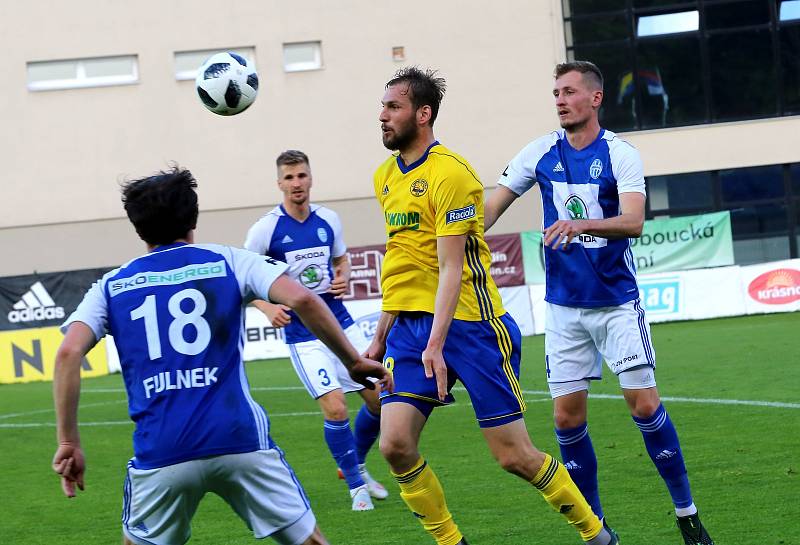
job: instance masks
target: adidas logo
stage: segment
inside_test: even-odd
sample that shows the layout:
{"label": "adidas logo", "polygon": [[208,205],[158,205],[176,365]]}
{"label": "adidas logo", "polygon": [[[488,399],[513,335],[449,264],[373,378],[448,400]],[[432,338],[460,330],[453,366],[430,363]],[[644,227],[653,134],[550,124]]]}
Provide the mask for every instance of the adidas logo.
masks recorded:
{"label": "adidas logo", "polygon": [[552,171],[555,172],[564,172],[564,169],[561,162],[560,161],[553,167]]}
{"label": "adidas logo", "polygon": [[388,194],[389,192],[389,190],[388,185],[385,185],[382,191],[382,195],[384,196]]}
{"label": "adidas logo", "polygon": [[280,241],[284,244],[290,243],[294,241],[293,240],[288,234]]}
{"label": "adidas logo", "polygon": [[13,305],[13,310],[8,313],[8,320],[13,323],[39,321],[57,319],[63,319],[65,316],[64,307],[57,306],[41,282],[37,282],[30,287],[29,291],[25,293],[19,301]]}
{"label": "adidas logo", "polygon": [[676,451],[674,450],[669,450],[665,449],[660,452],[660,453],[656,455],[656,459],[659,460],[663,460],[668,459],[676,455]]}
{"label": "adidas logo", "polygon": [[579,465],[573,460],[570,461],[563,465],[568,470],[575,470],[583,468]]}

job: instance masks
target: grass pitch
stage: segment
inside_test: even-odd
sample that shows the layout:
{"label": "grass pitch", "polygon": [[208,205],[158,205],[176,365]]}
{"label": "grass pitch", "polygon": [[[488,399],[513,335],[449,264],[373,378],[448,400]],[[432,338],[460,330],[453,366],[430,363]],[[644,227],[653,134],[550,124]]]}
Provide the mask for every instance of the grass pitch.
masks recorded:
{"label": "grass pitch", "polygon": [[[717,545],[798,545],[800,513],[800,350],[797,346],[800,313],[656,325],[652,329],[657,356],[659,390],[679,432],[696,502]],[[87,456],[86,491],[71,500],[64,498],[50,464],[55,444],[50,383],[38,383],[0,386],[0,506],[0,544],[71,543],[93,545],[120,544],[120,516],[124,467],[131,454],[132,425],[128,421],[121,375],[84,380],[80,414],[83,447]],[[429,545],[433,543],[406,509],[376,448],[368,461],[372,474],[387,485],[391,494],[371,512],[351,513],[349,495],[324,444],[320,413],[302,388],[287,359],[247,364],[254,397],[270,412],[273,438],[283,448],[309,494],[320,525],[333,545]],[[441,478],[453,516],[473,545],[569,545],[581,542],[529,485],[501,470],[492,459],[477,426],[465,392],[460,391],[455,406],[435,410],[422,438],[421,451]],[[618,531],[623,545],[683,545],[675,526],[670,498],[647,454],[638,431],[629,416],[613,376],[606,370],[605,380],[593,386],[589,422],[599,462],[601,494],[608,519]],[[552,430],[551,405],[544,380],[543,337],[525,338],[521,381],[529,407],[525,418],[535,445],[551,453],[558,453]],[[207,495],[195,518],[191,543],[212,545],[255,543],[245,526],[219,497]],[[358,407],[358,396],[351,396],[353,410]]]}

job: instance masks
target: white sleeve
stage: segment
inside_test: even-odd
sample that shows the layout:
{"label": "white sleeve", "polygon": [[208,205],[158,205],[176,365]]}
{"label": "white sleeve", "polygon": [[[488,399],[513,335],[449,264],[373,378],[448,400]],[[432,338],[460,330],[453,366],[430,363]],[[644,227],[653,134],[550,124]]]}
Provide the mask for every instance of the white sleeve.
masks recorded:
{"label": "white sleeve", "polygon": [[612,172],[617,182],[617,187],[618,193],[635,192],[646,194],[645,181],[643,174],[643,166],[638,150],[626,141],[616,137],[609,144],[609,149]]}
{"label": "white sleeve", "polygon": [[245,250],[230,248],[231,254],[231,267],[238,281],[241,295],[246,299],[253,297],[269,301],[269,291],[274,281],[289,268],[286,263]]}
{"label": "white sleeve", "polygon": [[66,333],[70,325],[75,322],[81,322],[87,325],[93,332],[97,341],[103,338],[108,331],[108,304],[104,293],[105,275],[102,279],[98,280],[89,288],[82,301],[75,310],[60,327],[61,333]]}
{"label": "white sleeve", "polygon": [[334,236],[332,251],[332,257],[339,257],[345,254],[347,250],[347,248],[343,238],[343,230],[340,218],[336,212],[327,208],[320,207],[320,208],[316,210],[317,215],[319,216],[329,224],[333,232]]}
{"label": "white sleeve", "polygon": [[511,161],[504,170],[497,183],[506,187],[519,196],[534,186],[536,182],[536,167],[543,156],[558,140],[559,134],[554,132],[533,141],[523,148]]}
{"label": "white sleeve", "polygon": [[266,255],[269,250],[269,245],[278,219],[271,215],[267,215],[258,220],[248,231],[244,244],[244,248],[261,255]]}

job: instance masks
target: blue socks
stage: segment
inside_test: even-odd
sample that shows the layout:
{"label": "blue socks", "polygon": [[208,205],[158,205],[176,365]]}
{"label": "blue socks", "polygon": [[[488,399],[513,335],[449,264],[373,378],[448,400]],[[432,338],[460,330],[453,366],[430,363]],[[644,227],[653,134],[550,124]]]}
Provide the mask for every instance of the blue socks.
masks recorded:
{"label": "blue socks", "polygon": [[355,447],[359,464],[364,464],[366,459],[367,454],[375,442],[380,432],[380,415],[375,415],[370,412],[365,403],[359,411],[355,419],[354,428],[354,433]]}
{"label": "blue socks", "polygon": [[588,431],[587,422],[577,427],[565,429],[556,429],[555,433],[559,444],[562,460],[572,479],[586,499],[596,516],[602,520],[604,516],[599,496],[597,473],[597,460]]}
{"label": "blue socks", "polygon": [[355,441],[350,428],[349,419],[338,421],[325,419],[324,424],[324,437],[330,451],[338,466],[342,471],[349,488],[352,490],[365,484],[360,474],[356,452]]}
{"label": "blue socks", "polygon": [[643,436],[646,449],[668,489],[674,504],[677,509],[687,508],[693,504],[688,478],[677,433],[663,405],[660,405],[651,417],[644,419],[633,417]]}

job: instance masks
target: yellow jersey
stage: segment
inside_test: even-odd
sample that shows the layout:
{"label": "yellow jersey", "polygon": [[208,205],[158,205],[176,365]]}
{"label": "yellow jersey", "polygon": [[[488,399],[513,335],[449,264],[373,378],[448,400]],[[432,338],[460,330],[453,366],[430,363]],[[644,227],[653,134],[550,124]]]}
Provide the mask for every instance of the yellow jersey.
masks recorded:
{"label": "yellow jersey", "polygon": [[505,314],[498,290],[490,274],[491,255],[484,238],[484,189],[475,172],[465,159],[435,141],[418,160],[407,166],[396,152],[375,171],[374,184],[376,196],[384,212],[387,241],[381,276],[383,299],[382,308],[385,312],[418,311],[433,313],[439,278],[437,237],[466,234],[467,238],[459,299],[454,315],[454,319],[471,321],[488,320]]}

